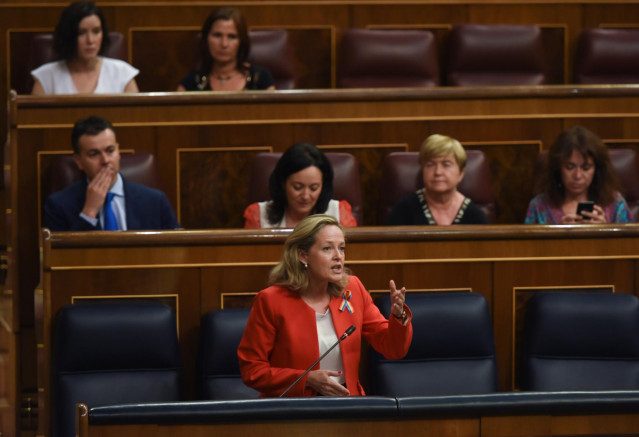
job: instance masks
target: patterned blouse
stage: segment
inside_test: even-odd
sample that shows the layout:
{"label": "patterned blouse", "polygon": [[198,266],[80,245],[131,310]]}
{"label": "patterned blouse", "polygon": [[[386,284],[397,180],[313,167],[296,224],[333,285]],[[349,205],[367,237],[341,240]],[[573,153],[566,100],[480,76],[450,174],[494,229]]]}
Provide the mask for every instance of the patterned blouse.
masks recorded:
{"label": "patterned blouse", "polygon": [[[565,214],[561,207],[555,207],[551,205],[546,194],[539,194],[531,200],[528,209],[525,220],[525,224],[560,224],[562,218]],[[624,198],[618,192],[616,200],[603,208],[608,223],[629,223],[634,221],[632,215]]]}

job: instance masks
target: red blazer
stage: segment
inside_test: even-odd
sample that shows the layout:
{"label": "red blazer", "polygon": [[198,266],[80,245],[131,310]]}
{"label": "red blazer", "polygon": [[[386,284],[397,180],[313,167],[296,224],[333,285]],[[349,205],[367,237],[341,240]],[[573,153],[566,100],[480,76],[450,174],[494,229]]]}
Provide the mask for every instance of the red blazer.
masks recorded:
{"label": "red blazer", "polygon": [[[277,397],[305,371],[319,356],[319,349],[315,311],[300,298],[298,293],[281,286],[272,286],[257,293],[238,351],[238,356],[242,378],[245,384],[261,392],[261,397]],[[339,338],[352,324],[356,326],[355,332],[340,344],[347,390],[353,395],[366,395],[358,379],[362,335],[379,352],[389,359],[402,359],[408,351],[412,338],[412,326],[410,322],[410,309],[408,323],[404,326],[395,318],[385,319],[374,304],[370,295],[357,277],[351,276],[345,288],[353,293],[350,302],[353,309],[352,315],[348,310],[340,311],[339,307],[344,300],[342,296],[332,298],[329,305],[336,333]],[[306,375],[286,395],[292,397],[313,396],[318,393],[306,387]],[[319,363],[313,370],[321,368]]]}

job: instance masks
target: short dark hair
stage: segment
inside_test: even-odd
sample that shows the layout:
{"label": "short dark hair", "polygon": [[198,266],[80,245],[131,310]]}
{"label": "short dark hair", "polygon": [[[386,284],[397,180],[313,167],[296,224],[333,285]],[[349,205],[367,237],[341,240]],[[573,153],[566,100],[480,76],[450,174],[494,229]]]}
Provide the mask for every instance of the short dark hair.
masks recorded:
{"label": "short dark hair", "polygon": [[590,157],[593,161],[595,168],[593,179],[588,189],[588,199],[604,207],[614,202],[619,189],[618,177],[610,160],[608,150],[599,137],[588,129],[582,126],[575,126],[559,134],[548,153],[548,159],[543,181],[543,187],[549,198],[551,205],[560,206],[565,198],[565,190],[561,175],[561,166],[572,154],[576,150],[585,157]]}
{"label": "short dark hair", "polygon": [[54,48],[59,60],[71,61],[77,56],[78,34],[79,24],[84,18],[95,15],[100,19],[103,36],[102,37],[102,43],[99,51],[99,55],[103,55],[108,49],[110,45],[110,40],[105,18],[102,12],[93,2],[82,1],[78,1],[71,4],[63,10],[54,33]]}
{"label": "short dark hair", "polygon": [[208,36],[214,23],[219,20],[232,20],[235,24],[240,42],[236,58],[237,64],[236,68],[241,71],[247,71],[245,64],[250,52],[250,41],[247,26],[244,18],[241,12],[237,9],[233,7],[222,7],[214,11],[213,10],[204,23],[201,30],[200,49],[201,64],[199,68],[199,73],[203,75],[207,75],[211,72],[214,62],[208,46]]}
{"label": "short dark hair", "polygon": [[269,188],[272,201],[267,209],[268,221],[272,224],[280,223],[285,213],[288,203],[285,189],[285,185],[289,176],[311,166],[317,167],[322,172],[322,189],[315,205],[310,214],[321,214],[326,211],[333,194],[333,169],[331,163],[317,147],[308,143],[297,143],[289,148],[278,161],[269,179]]}
{"label": "short dark hair", "polygon": [[84,135],[94,136],[99,134],[108,128],[115,133],[111,122],[101,117],[93,115],[77,121],[74,126],[72,131],[71,138],[73,149],[75,154],[80,154],[81,150],[80,151],[79,141],[80,137]]}

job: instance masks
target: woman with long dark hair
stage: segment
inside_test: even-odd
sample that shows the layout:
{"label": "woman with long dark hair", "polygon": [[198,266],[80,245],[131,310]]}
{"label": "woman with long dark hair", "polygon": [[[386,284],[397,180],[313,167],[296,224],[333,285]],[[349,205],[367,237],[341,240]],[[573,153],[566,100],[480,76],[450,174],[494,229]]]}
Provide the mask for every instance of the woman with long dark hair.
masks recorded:
{"label": "woman with long dark hair", "polygon": [[342,226],[357,226],[356,219],[352,216],[351,205],[345,200],[333,200],[333,169],[328,159],[317,147],[308,143],[298,143],[289,148],[278,161],[269,179],[269,187],[272,200],[254,203],[248,206],[244,212],[245,228],[291,228],[306,217],[312,214],[327,214],[335,217]]}
{"label": "woman with long dark hair", "polygon": [[[535,224],[612,223],[633,222],[632,215],[625,200],[619,191],[619,182],[609,157],[608,150],[599,137],[585,127],[575,126],[559,134],[548,153],[548,159],[543,178],[543,192],[531,200],[524,223]],[[591,200],[595,204],[592,212],[584,211],[580,214],[577,213],[578,203]]]}
{"label": "woman with long dark hair", "polygon": [[59,60],[42,65],[31,72],[34,79],[32,94],[36,95],[49,94],[70,94],[87,93],[104,94],[138,92],[138,87],[134,78],[140,71],[123,61],[103,56],[110,44],[108,29],[102,11],[92,2],[81,1],[70,4],[62,13],[54,33],[54,49]]}
{"label": "woman with long dark hair", "polygon": [[180,82],[177,91],[209,91],[214,90],[225,91],[256,90],[270,90],[275,89],[273,77],[267,69],[250,63],[247,61],[250,51],[250,41],[246,24],[243,16],[238,9],[231,7],[223,7],[212,12],[202,26],[200,42],[200,65],[194,70],[188,73]]}

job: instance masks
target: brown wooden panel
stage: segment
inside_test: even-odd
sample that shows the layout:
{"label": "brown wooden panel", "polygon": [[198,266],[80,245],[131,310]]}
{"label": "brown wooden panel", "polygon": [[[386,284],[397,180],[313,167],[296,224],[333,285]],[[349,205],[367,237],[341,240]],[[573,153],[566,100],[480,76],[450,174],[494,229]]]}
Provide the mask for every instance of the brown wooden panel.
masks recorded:
{"label": "brown wooden panel", "polygon": [[572,79],[568,75],[568,71],[572,71],[568,64],[569,55],[567,46],[566,35],[567,29],[565,25],[551,25],[541,24],[544,55],[547,79],[547,84],[555,84],[572,83]]}
{"label": "brown wooden panel", "polygon": [[162,29],[154,28],[131,28],[130,32],[132,65],[139,69],[140,73],[136,79],[141,92],[162,91],[175,91],[181,79],[193,68],[196,52],[197,54],[196,38],[199,32],[199,27],[187,28],[166,28]]}
{"label": "brown wooden panel", "polygon": [[377,206],[380,198],[382,181],[380,175],[380,171],[384,158],[388,153],[406,151],[408,150],[408,144],[370,144],[348,145],[319,145],[318,147],[326,152],[334,151],[348,153],[354,155],[359,165],[360,183],[364,205],[364,223],[358,224],[361,226],[373,226],[377,224]]}
{"label": "brown wooden panel", "polygon": [[498,222],[503,223],[523,223],[529,201],[533,196],[533,164],[542,146],[541,142],[536,141],[505,143],[496,142],[492,143],[468,141],[464,143],[465,148],[483,151],[488,156],[493,183],[493,193],[496,199]]}
{"label": "brown wooden panel", "polygon": [[32,29],[27,30],[9,29],[7,36],[9,40],[9,52],[6,57],[10,60],[7,64],[8,75],[7,80],[8,85],[7,89],[13,89],[22,94],[29,94],[33,86],[33,80],[30,74],[28,62],[29,60],[28,54],[32,38],[39,33],[45,31],[51,31],[51,29]]}
{"label": "brown wooden panel", "polygon": [[80,437],[106,437],[110,436],[125,437],[176,437],[207,437],[211,435],[231,435],[241,437],[264,437],[271,436],[292,437],[297,436],[322,437],[326,435],[345,437],[355,435],[385,435],[395,433],[433,437],[477,437],[481,435],[479,418],[469,417],[446,419],[435,418],[402,420],[377,419],[370,417],[365,421],[356,419],[312,420],[287,420],[277,421],[269,420],[199,424],[186,424],[165,426],[151,425],[134,425],[94,426],[82,425]]}
{"label": "brown wooden panel", "polygon": [[531,436],[531,435],[540,436],[552,435],[551,415],[532,415],[525,417],[517,416],[511,417],[505,416],[487,417],[481,417],[481,423],[482,437],[508,437]]}
{"label": "brown wooden panel", "polygon": [[179,205],[178,220],[184,228],[199,229],[229,227],[240,228],[244,226],[244,220],[242,214],[247,205],[248,185],[248,175],[252,158],[258,153],[270,150],[262,148],[238,149],[240,148],[224,149],[177,149],[179,176]]}
{"label": "brown wooden panel", "polygon": [[234,266],[206,267],[202,269],[202,286],[203,290],[202,301],[202,314],[214,310],[239,307],[251,307],[254,295],[262,289],[266,288],[270,271],[275,266],[277,259],[271,263],[249,264]]}
{"label": "brown wooden panel", "polygon": [[333,69],[333,45],[335,29],[331,26],[323,26],[315,28],[287,28],[295,59],[295,70],[298,78],[297,85],[297,89],[315,89],[330,88],[334,87],[333,77],[332,73]]}

